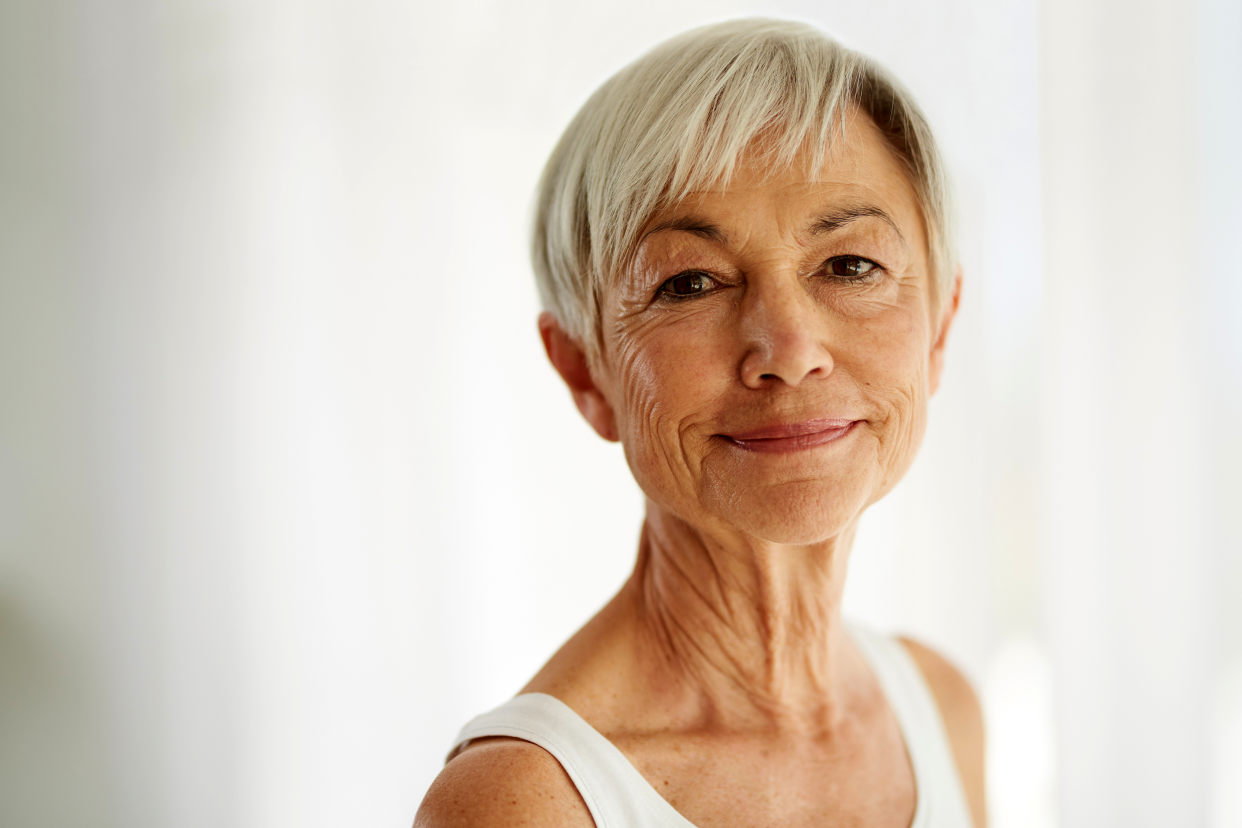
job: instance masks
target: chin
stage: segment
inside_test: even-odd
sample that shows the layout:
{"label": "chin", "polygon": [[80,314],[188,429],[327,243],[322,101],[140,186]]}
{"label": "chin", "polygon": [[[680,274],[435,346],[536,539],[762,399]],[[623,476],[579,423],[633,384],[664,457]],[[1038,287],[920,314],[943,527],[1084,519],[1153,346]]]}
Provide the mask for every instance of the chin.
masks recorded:
{"label": "chin", "polygon": [[748,535],[770,543],[807,546],[824,543],[844,533],[856,520],[866,506],[868,493],[861,491],[843,491],[840,487],[808,482],[780,486],[772,491],[744,491],[729,499],[729,507],[720,511],[721,517],[728,523]]}

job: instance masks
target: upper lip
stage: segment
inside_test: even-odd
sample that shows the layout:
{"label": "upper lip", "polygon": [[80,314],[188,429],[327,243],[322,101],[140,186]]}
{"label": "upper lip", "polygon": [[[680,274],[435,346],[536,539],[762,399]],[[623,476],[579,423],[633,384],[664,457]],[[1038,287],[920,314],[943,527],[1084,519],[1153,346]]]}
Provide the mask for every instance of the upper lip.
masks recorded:
{"label": "upper lip", "polygon": [[792,423],[780,423],[743,431],[725,433],[721,435],[736,441],[773,440],[800,437],[847,427],[857,421],[852,418],[818,418]]}

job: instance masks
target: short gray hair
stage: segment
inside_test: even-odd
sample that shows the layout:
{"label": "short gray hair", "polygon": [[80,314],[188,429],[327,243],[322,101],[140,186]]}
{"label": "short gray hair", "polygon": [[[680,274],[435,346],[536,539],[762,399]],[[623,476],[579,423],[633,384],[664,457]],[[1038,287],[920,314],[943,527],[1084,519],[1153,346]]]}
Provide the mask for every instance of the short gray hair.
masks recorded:
{"label": "short gray hair", "polygon": [[537,191],[532,256],[541,302],[570,333],[592,351],[598,343],[600,299],[607,284],[633,262],[641,232],[654,214],[697,190],[728,181],[742,153],[761,133],[774,139],[763,144],[773,169],[790,165],[804,148],[810,148],[815,175],[852,105],[869,115],[905,166],[922,210],[937,296],[943,294],[955,270],[947,177],[927,120],[907,90],[873,60],[842,45],[811,25],[780,20],[748,19],[708,25],[671,38],[615,74],[593,94],[571,122],[548,161]]}

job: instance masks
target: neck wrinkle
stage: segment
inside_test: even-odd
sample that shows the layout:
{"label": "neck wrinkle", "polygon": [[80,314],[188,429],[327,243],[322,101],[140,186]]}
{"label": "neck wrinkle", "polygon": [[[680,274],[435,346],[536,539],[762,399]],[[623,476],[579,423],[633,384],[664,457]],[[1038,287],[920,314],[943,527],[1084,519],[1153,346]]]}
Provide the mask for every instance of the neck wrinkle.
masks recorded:
{"label": "neck wrinkle", "polygon": [[671,673],[674,685],[696,692],[701,719],[743,728],[760,727],[830,728],[843,714],[848,684],[842,670],[846,644],[840,614],[840,601],[853,528],[817,547],[784,547],[772,544],[741,544],[731,549],[649,504],[633,580],[640,623],[661,654],[661,670]]}

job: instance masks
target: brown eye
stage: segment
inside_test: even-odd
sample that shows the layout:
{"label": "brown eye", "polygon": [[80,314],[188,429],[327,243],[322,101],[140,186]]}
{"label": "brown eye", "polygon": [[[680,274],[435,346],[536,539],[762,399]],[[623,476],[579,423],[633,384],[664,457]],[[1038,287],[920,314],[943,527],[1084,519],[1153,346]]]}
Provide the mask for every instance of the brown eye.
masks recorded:
{"label": "brown eye", "polygon": [[711,288],[713,281],[707,274],[696,271],[687,271],[673,277],[665,282],[660,289],[662,293],[676,297],[687,297],[706,292]]}
{"label": "brown eye", "polygon": [[831,259],[828,263],[828,270],[834,276],[850,281],[858,281],[872,275],[874,271],[878,270],[878,266],[869,260],[854,256],[842,256]]}

